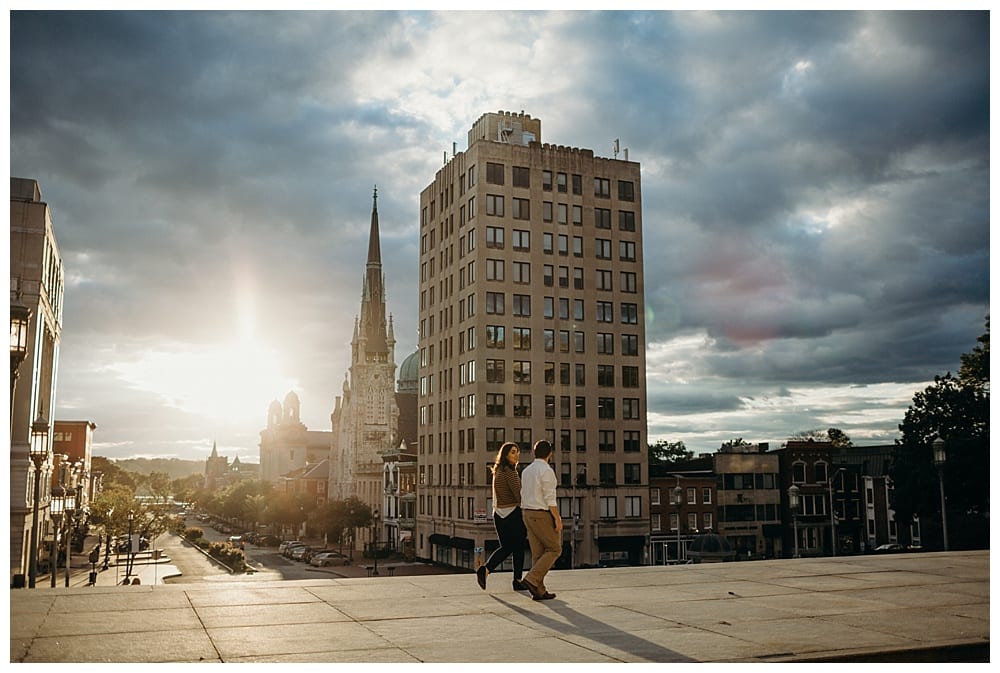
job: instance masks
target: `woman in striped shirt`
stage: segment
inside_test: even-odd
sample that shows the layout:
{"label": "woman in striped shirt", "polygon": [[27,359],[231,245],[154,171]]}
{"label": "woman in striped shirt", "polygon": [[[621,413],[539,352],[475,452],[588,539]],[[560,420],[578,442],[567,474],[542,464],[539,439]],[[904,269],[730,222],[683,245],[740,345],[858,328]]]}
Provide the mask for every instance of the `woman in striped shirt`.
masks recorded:
{"label": "woman in striped shirt", "polygon": [[492,469],[493,475],[493,495],[494,523],[500,545],[491,555],[487,561],[477,569],[477,580],[480,587],[485,591],[487,576],[497,568],[508,556],[513,555],[513,590],[528,591],[527,587],[522,583],[526,529],[524,525],[520,506],[521,498],[521,484],[517,468],[520,453],[518,445],[508,441],[501,446]]}

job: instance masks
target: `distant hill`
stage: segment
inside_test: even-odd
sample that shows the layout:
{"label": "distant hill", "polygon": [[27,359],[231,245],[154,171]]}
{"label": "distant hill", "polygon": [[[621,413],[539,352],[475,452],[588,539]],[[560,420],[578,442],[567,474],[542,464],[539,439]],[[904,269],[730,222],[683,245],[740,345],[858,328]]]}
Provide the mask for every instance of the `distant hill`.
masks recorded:
{"label": "distant hill", "polygon": [[202,475],[205,471],[206,462],[202,460],[185,460],[174,458],[131,458],[127,459],[118,459],[113,461],[119,468],[133,473],[144,474],[150,474],[154,472],[164,473],[171,479],[178,479],[197,474]]}

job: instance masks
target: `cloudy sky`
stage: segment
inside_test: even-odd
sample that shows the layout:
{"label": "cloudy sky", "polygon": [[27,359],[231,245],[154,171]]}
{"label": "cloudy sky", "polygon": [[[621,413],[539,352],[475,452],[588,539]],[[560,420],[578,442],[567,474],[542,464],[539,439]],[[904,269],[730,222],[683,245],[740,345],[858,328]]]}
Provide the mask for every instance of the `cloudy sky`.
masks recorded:
{"label": "cloudy sky", "polygon": [[707,453],[733,437],[778,444],[801,431],[838,426],[858,444],[892,442],[913,395],[974,347],[989,309],[989,17],[987,13],[599,12],[66,13],[17,11],[10,15],[10,174],[38,180],[53,217],[67,280],[57,399],[58,418],[96,421],[96,452],[113,458],[139,455],[205,458],[214,439],[224,454],[254,461],[269,402],[295,389],[308,428],[324,431],[349,363],[351,328],[359,306],[373,185],[377,184],[388,301],[396,326],[397,364],[416,347],[418,197],[455,143],[464,151],[468,129],[483,112],[521,109],[542,121],[542,140],[611,155],[615,138],[642,167],[648,354],[649,435]]}

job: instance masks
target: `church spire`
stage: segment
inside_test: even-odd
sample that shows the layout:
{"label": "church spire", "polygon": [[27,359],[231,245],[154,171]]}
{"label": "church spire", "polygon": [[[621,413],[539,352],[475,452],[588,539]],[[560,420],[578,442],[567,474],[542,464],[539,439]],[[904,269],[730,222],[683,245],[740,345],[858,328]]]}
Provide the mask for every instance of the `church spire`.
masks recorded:
{"label": "church spire", "polygon": [[364,352],[357,355],[368,361],[376,360],[384,362],[388,354],[388,348],[386,330],[384,280],[383,276],[380,249],[379,224],[377,205],[377,185],[373,192],[373,202],[367,262],[363,286],[360,324],[361,336],[364,341]]}

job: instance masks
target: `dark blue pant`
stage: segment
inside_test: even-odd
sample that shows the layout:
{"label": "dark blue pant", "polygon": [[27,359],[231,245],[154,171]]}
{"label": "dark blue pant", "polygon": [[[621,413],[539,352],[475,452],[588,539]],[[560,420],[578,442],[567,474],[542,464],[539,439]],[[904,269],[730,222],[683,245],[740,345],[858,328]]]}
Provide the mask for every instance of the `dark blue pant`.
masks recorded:
{"label": "dark blue pant", "polygon": [[523,572],[525,543],[527,532],[523,522],[522,510],[518,507],[506,517],[501,517],[494,513],[494,523],[500,545],[491,555],[485,564],[486,568],[492,573],[501,565],[508,556],[513,555],[513,579],[521,579]]}

